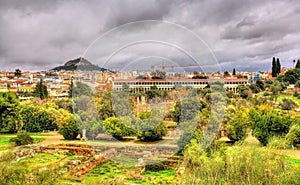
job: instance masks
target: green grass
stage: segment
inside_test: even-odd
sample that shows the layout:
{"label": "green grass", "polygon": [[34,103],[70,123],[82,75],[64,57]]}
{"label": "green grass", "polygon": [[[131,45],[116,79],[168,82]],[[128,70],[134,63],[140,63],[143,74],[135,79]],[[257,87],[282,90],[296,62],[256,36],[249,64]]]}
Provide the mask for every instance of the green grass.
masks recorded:
{"label": "green grass", "polygon": [[278,103],[283,102],[281,101],[285,98],[293,100],[299,107],[300,105],[300,99],[297,98],[291,95],[281,95],[277,98],[277,102],[280,102]]}
{"label": "green grass", "polygon": [[169,128],[174,128],[178,125],[177,124],[176,122],[167,121],[169,122],[165,121],[163,122],[166,127]]}
{"label": "green grass", "polygon": [[287,163],[297,167],[300,167],[300,159],[293,158],[288,156],[286,156],[285,159],[287,162]]}
{"label": "green grass", "polygon": [[[165,169],[167,170],[163,170],[156,172],[147,171],[141,175],[145,176],[144,177],[144,180],[127,180],[131,183],[136,183],[144,185],[153,184],[163,184],[167,185],[177,184],[177,179],[175,178],[176,172],[175,170],[171,169]],[[154,180],[150,181],[149,177],[154,177]]]}
{"label": "green grass", "polygon": [[[12,143],[10,143],[10,139],[17,136],[17,134],[0,134],[0,151],[2,151],[10,149],[14,147]],[[45,140],[46,139],[41,136],[41,133],[30,133],[30,134],[33,138],[34,139],[34,143],[38,143]]]}

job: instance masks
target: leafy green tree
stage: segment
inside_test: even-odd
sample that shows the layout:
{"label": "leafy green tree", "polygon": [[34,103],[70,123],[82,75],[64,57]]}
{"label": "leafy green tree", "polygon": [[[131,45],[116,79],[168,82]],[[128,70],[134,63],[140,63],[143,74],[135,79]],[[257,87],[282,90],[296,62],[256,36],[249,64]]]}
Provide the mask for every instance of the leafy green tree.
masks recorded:
{"label": "leafy green tree", "polygon": [[287,82],[291,84],[295,84],[300,78],[300,70],[299,68],[295,68],[297,69],[289,70],[285,73],[283,78],[285,79],[282,79],[286,82]]}
{"label": "leafy green tree", "polygon": [[265,90],[265,86],[264,82],[260,79],[257,79],[255,82],[255,84],[261,89],[259,90],[263,90],[261,91]]}
{"label": "leafy green tree", "polygon": [[116,117],[110,117],[106,119],[103,122],[104,129],[111,135],[115,138],[118,139],[122,139],[122,137],[131,135],[133,132],[132,128],[128,126],[132,125],[131,124],[131,118],[129,117],[118,118]]}
{"label": "leafy green tree", "polygon": [[245,108],[239,108],[231,117],[229,121],[226,125],[226,131],[228,138],[236,142],[237,141],[243,140],[245,139],[247,135],[247,131],[249,130],[251,123],[250,125],[250,120],[248,114],[248,110]]}
{"label": "leafy green tree", "polygon": [[48,97],[48,93],[47,88],[44,84],[41,78],[40,82],[38,82],[33,92],[33,96],[38,97],[41,99],[44,99]]}
{"label": "leafy green tree", "polygon": [[1,93],[0,91],[0,130],[3,129],[6,131],[13,132],[15,133],[16,132],[21,129],[23,124],[22,122],[22,118],[20,112],[20,104],[18,99],[15,94],[9,92]]}
{"label": "leafy green tree", "polygon": [[155,86],[151,86],[150,89],[151,90],[146,91],[146,95],[147,99],[150,99],[148,100],[155,98],[155,97],[159,97],[160,95],[159,91],[157,87],[158,86],[153,85]]}
{"label": "leafy green tree", "polygon": [[181,108],[180,118],[180,122],[184,122],[186,121],[195,119],[195,117],[199,114],[200,110],[200,103],[198,99],[198,97],[195,91],[191,90],[187,96],[182,100],[180,108]]}
{"label": "leafy green tree", "polygon": [[240,97],[246,99],[251,96],[250,89],[250,87],[245,85],[240,85],[237,87],[237,91]]}
{"label": "leafy green tree", "polygon": [[252,84],[249,86],[252,92],[255,93],[259,93],[261,90],[258,85],[254,84]]}
{"label": "leafy green tree", "polygon": [[288,133],[285,138],[286,138],[289,143],[293,145],[300,144],[300,126],[299,124],[296,124],[292,125]]}
{"label": "leafy green tree", "polygon": [[23,72],[19,69],[16,69],[14,73],[14,76],[18,78],[21,77],[22,73]]}
{"label": "leafy green tree", "polygon": [[150,74],[153,80],[154,79],[165,79],[166,77],[166,72],[165,71],[155,70],[156,71],[152,71]]}
{"label": "leafy green tree", "polygon": [[[19,69],[16,69],[14,73],[14,76],[18,78],[19,79],[21,77],[22,73],[23,72]],[[17,91],[19,94],[19,86],[17,81]]]}
{"label": "leafy green tree", "polygon": [[234,67],[233,70],[232,75],[235,76],[236,74],[236,69]]}
{"label": "leafy green tree", "polygon": [[98,134],[102,133],[104,132],[103,123],[103,122],[99,120],[99,121],[94,118],[95,119],[93,119],[89,121],[88,122],[87,132],[86,134],[88,139],[90,139],[95,140]]}
{"label": "leafy green tree", "polygon": [[75,140],[80,132],[78,125],[75,119],[72,119],[71,121],[62,125],[59,129],[59,133],[63,135],[64,139],[69,140]]}
{"label": "leafy green tree", "polygon": [[268,143],[269,139],[273,137],[274,136],[282,136],[288,133],[289,129],[289,126],[293,123],[293,119],[288,115],[286,115],[277,111],[273,110],[270,109],[266,111],[262,111],[258,109],[259,110],[253,110],[249,111],[249,115],[251,119],[253,126],[253,133],[255,137],[259,140],[262,145],[266,146]]}
{"label": "leafy green tree", "polygon": [[95,99],[96,103],[96,107],[98,112],[99,118],[100,120],[104,120],[110,117],[116,116],[115,115],[115,111],[114,113],[112,102],[111,91],[107,91],[102,94],[98,95],[99,96]]}
{"label": "leafy green tree", "polygon": [[230,77],[230,75],[228,71],[225,71],[224,73],[224,77]]}
{"label": "leafy green tree", "polygon": [[139,132],[138,133],[138,139],[140,139],[142,141],[147,141],[145,142],[161,140],[163,136],[165,136],[167,133],[167,129],[164,123],[160,120],[156,118],[151,117],[149,118],[144,120],[140,119],[137,120],[137,124]]}
{"label": "leafy green tree", "polygon": [[278,95],[279,97],[280,88],[281,90],[280,82],[276,81],[271,85],[271,87],[270,88],[272,93],[272,97],[276,102],[277,100]]}
{"label": "leafy green tree", "polygon": [[180,101],[176,101],[175,105],[174,106],[173,110],[170,111],[170,115],[173,121],[175,122],[179,122],[181,114],[181,103]]}
{"label": "leafy green tree", "polygon": [[74,86],[72,81],[71,87],[69,88],[72,88],[69,93],[72,92],[72,96],[74,97],[78,97],[83,95],[88,96],[89,96],[93,95],[92,90],[87,84],[80,82],[76,82]]}

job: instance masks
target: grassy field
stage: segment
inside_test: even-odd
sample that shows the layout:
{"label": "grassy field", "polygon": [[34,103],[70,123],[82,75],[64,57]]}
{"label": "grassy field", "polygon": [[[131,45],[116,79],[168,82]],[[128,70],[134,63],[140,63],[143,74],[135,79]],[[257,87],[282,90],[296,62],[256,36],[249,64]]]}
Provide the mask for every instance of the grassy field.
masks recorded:
{"label": "grassy field", "polygon": [[291,95],[281,95],[277,98],[277,102],[280,102],[278,103],[283,102],[281,101],[285,98],[293,100],[299,107],[300,105],[300,99],[297,98]]}
{"label": "grassy field", "polygon": [[[10,143],[10,139],[14,137],[16,137],[17,134],[5,134],[1,133],[0,136],[0,151],[2,151],[10,149],[14,147],[12,143]],[[34,139],[34,143],[37,143],[45,140],[41,134],[42,133],[30,133],[30,134]]]}
{"label": "grassy field", "polygon": [[176,171],[172,169],[168,169],[157,172],[146,171],[146,172],[142,174],[143,178],[142,180],[129,179],[127,175],[126,177],[126,172],[133,169],[134,167],[129,165],[125,165],[121,163],[117,163],[112,161],[106,161],[95,168],[86,174],[84,180],[84,184],[88,184],[90,185],[102,183],[107,183],[109,184],[114,178],[117,182],[119,178],[120,179],[125,183],[130,184],[141,184],[145,185],[152,184],[176,184],[176,178],[175,180]]}

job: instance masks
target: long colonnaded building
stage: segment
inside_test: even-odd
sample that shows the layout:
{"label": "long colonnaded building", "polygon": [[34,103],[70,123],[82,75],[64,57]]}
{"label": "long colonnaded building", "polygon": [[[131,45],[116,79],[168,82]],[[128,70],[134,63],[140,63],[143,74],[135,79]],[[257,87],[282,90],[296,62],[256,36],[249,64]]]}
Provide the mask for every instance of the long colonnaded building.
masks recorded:
{"label": "long colonnaded building", "polygon": [[113,83],[113,89],[117,91],[121,91],[123,87],[124,84],[127,84],[132,91],[135,92],[144,92],[150,90],[151,86],[155,86],[160,90],[170,90],[174,89],[174,87],[178,86],[185,87],[189,87],[202,89],[206,88],[208,84],[216,82],[220,82],[224,83],[224,88],[233,91],[235,94],[237,91],[237,87],[240,85],[245,85],[249,84],[248,79],[242,78],[225,78],[223,79],[122,79],[114,80]]}

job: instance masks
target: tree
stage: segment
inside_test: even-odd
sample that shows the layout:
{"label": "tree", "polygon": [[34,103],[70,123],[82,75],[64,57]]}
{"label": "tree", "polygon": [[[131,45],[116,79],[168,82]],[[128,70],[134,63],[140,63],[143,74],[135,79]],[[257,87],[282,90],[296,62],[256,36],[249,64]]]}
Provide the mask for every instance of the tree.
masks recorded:
{"label": "tree", "polygon": [[233,70],[232,75],[235,76],[236,74],[236,69],[234,67]]}
{"label": "tree", "polygon": [[21,77],[22,73],[23,72],[19,69],[16,69],[14,73],[14,76],[18,78]]}
{"label": "tree", "polygon": [[297,62],[296,66],[295,67],[295,68],[300,69],[300,59],[298,59]]}
{"label": "tree", "polygon": [[14,132],[14,133],[21,129],[23,124],[22,122],[22,118],[20,112],[20,105],[19,100],[16,96],[15,94],[9,92],[1,93],[0,91],[0,130],[2,129],[6,130],[4,131]]}
{"label": "tree", "polygon": [[18,131],[17,137],[13,138],[10,139],[10,142],[12,142],[16,143],[17,146],[32,144],[34,141],[34,139],[25,131],[20,131],[19,133]]}
{"label": "tree", "polygon": [[279,58],[277,58],[276,63],[276,72],[277,76],[276,74],[277,77],[280,73],[281,71],[281,66]]}
{"label": "tree", "polygon": [[[14,73],[14,76],[18,78],[18,80],[20,76],[21,78],[22,72],[20,69],[16,69]],[[17,83],[17,92],[19,92],[18,81]]]}
{"label": "tree", "polygon": [[41,78],[40,82],[38,82],[36,86],[34,91],[33,92],[33,96],[38,97],[41,99],[44,99],[48,97],[48,93],[47,88],[44,84],[42,79]]}
{"label": "tree", "polygon": [[68,93],[68,97],[71,98],[73,95],[73,90],[74,86],[73,82],[73,78],[72,77],[71,82]]}
{"label": "tree", "polygon": [[253,125],[253,135],[259,140],[262,145],[266,146],[268,143],[269,139],[273,137],[274,136],[282,136],[288,133],[289,129],[289,126],[294,122],[293,118],[288,115],[282,113],[275,110],[273,110],[269,107],[268,109],[262,109],[262,107],[258,107],[258,109],[254,109],[248,112]]}
{"label": "tree", "polygon": [[286,138],[289,143],[293,145],[300,144],[300,126],[299,124],[295,124],[290,127],[292,128],[290,128],[288,133],[285,138]]}
{"label": "tree", "polygon": [[230,75],[228,71],[225,71],[224,73],[224,77],[230,77]]}
{"label": "tree", "polygon": [[59,133],[63,135],[64,139],[69,140],[75,140],[77,137],[79,133],[79,131],[78,124],[77,124],[75,119],[72,119],[71,121],[62,125],[59,129]]}
{"label": "tree", "polygon": [[298,80],[295,84],[296,89],[297,88],[300,88],[300,80]]}
{"label": "tree", "polygon": [[237,141],[243,140],[246,138],[247,134],[248,128],[250,128],[250,121],[248,113],[248,110],[245,108],[239,108],[231,117],[227,124],[226,125],[226,131],[228,138],[236,142]]}
{"label": "tree", "polygon": [[240,97],[246,99],[251,96],[250,91],[250,87],[248,86],[243,85],[239,85],[237,88],[237,91]]}
{"label": "tree", "polygon": [[115,117],[112,117],[105,119],[103,122],[104,129],[111,135],[115,138],[118,139],[122,139],[122,137],[131,135],[133,132],[132,128],[128,126],[132,125],[131,124],[131,118],[129,117],[123,117],[119,118]]}
{"label": "tree", "polygon": [[295,68],[297,69],[289,70],[284,74],[283,79],[284,81],[289,83],[291,84],[295,84],[300,78],[300,68]]}
{"label": "tree", "polygon": [[284,98],[280,104],[282,109],[285,110],[291,110],[297,106],[297,105],[293,100],[286,98]]}
{"label": "tree", "polygon": [[155,70],[157,71],[152,71],[150,74],[153,80],[154,79],[165,79],[166,77],[166,72],[165,71]]}
{"label": "tree", "polygon": [[138,135],[138,139],[140,139],[142,141],[147,141],[145,142],[161,140],[163,136],[165,136],[167,133],[167,129],[164,123],[160,121],[160,120],[156,118],[150,117],[150,118],[142,120],[143,119],[138,119],[137,121],[138,131],[139,129]]}
{"label": "tree", "polygon": [[116,116],[115,115],[115,113],[113,109],[112,103],[111,99],[112,101],[111,91],[106,91],[95,99],[96,103],[96,107],[98,112],[99,118],[100,120],[104,120],[110,117]]}
{"label": "tree", "polygon": [[272,77],[276,77],[277,75],[277,65],[275,57],[273,57],[272,64]]}
{"label": "tree", "polygon": [[280,82],[279,81],[275,81],[271,86],[270,88],[272,93],[272,99],[276,101],[277,101],[277,98],[279,94],[281,87],[280,86]]}
{"label": "tree", "polygon": [[76,82],[75,85],[75,87],[72,83],[71,86],[72,84],[71,88],[73,88],[69,90],[69,94],[70,93],[72,92],[72,96],[74,97],[78,97],[83,95],[88,96],[94,95],[93,94],[91,89],[87,84],[80,82]]}

